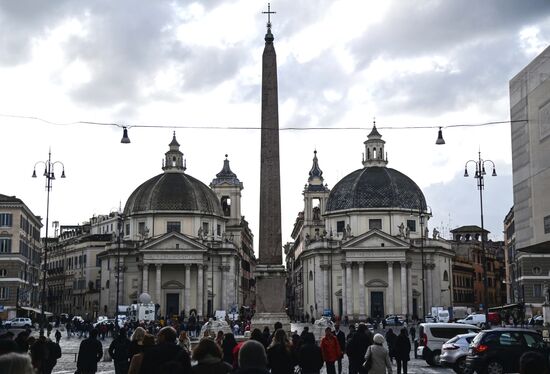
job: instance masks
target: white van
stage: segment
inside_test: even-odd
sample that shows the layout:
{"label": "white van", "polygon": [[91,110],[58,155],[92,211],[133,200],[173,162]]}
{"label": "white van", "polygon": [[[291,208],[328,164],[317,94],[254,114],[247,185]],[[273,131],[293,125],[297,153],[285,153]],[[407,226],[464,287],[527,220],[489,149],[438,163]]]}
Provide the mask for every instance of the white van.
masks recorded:
{"label": "white van", "polygon": [[482,331],[479,327],[473,325],[453,323],[421,323],[418,328],[419,340],[418,342],[417,355],[426,361],[431,366],[439,365],[441,352],[443,344],[457,335]]}
{"label": "white van", "polygon": [[486,321],[485,314],[474,314],[476,313],[468,315],[466,318],[458,320],[457,319],[457,323],[468,324],[479,326],[483,325]]}
{"label": "white van", "polygon": [[446,310],[439,310],[437,316],[437,322],[448,323],[450,318],[449,312]]}

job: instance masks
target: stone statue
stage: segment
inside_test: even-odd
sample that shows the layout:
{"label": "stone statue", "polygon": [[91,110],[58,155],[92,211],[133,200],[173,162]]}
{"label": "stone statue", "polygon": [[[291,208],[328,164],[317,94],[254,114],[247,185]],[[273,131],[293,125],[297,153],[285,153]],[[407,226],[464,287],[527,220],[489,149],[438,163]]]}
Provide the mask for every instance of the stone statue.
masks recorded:
{"label": "stone statue", "polygon": [[198,230],[197,235],[199,239],[203,239],[203,230],[201,226]]}
{"label": "stone statue", "polygon": [[313,210],[313,220],[316,221],[320,220],[320,208],[318,207],[314,207]]}
{"label": "stone statue", "polygon": [[225,231],[222,233],[222,240],[223,242],[227,242],[227,235]]}
{"label": "stone statue", "polygon": [[434,240],[438,239],[440,234],[440,233],[435,227],[432,232],[432,236]]}
{"label": "stone statue", "polygon": [[399,235],[400,237],[404,237],[405,235],[404,233],[405,227],[403,222],[398,226],[399,230]]}
{"label": "stone statue", "polygon": [[230,233],[229,241],[232,242],[234,241],[234,233]]}
{"label": "stone statue", "polygon": [[315,232],[315,241],[317,241],[321,238],[319,236],[319,232],[317,229]]}
{"label": "stone statue", "polygon": [[405,229],[405,237],[408,238],[410,237],[410,228],[407,226]]}
{"label": "stone statue", "polygon": [[326,237],[328,233],[327,233],[326,229],[323,229],[322,238],[325,238]]}
{"label": "stone statue", "polygon": [[428,238],[429,236],[429,230],[427,226],[425,229],[424,236],[424,238]]}
{"label": "stone statue", "polygon": [[310,237],[309,233],[306,233],[305,237],[305,241],[306,245],[310,243]]}
{"label": "stone statue", "polygon": [[347,224],[346,227],[347,235],[348,237],[352,237],[351,228],[349,224]]}

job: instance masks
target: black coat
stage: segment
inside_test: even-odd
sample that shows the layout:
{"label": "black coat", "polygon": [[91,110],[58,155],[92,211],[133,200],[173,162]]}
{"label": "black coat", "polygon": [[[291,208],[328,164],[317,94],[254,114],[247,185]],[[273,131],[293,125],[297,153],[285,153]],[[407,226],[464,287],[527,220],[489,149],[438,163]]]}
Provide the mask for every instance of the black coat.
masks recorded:
{"label": "black coat", "polygon": [[281,344],[276,344],[276,345],[269,347],[267,351],[268,365],[270,368],[272,374],[293,374],[295,364],[292,355],[292,353],[288,350]]}
{"label": "black coat", "polygon": [[108,350],[110,355],[114,361],[121,362],[129,362],[129,351],[131,342],[126,336],[122,335],[113,340],[110,345]]}
{"label": "black coat", "polygon": [[336,333],[335,334],[337,339],[340,346],[342,352],[345,352],[346,350],[346,337],[344,333],[340,330]]}
{"label": "black coat", "polygon": [[368,346],[372,344],[372,342],[369,338],[366,333],[356,332],[348,343],[347,345],[346,354],[348,355],[350,368],[359,369],[363,363],[364,359]]}
{"label": "black coat", "polygon": [[298,364],[302,370],[302,373],[318,373],[323,366],[324,362],[322,356],[320,348],[315,344],[303,344],[300,349],[298,355]]}
{"label": "black coat", "polygon": [[102,344],[95,338],[89,337],[81,342],[79,350],[77,363],[77,367],[80,371],[87,372],[97,372],[97,364],[103,356],[103,351]]}
{"label": "black coat", "polygon": [[396,358],[400,360],[406,361],[410,361],[410,356],[411,346],[409,338],[407,334],[399,334],[396,339],[394,349],[394,353]]}
{"label": "black coat", "polygon": [[144,355],[140,373],[146,374],[162,372],[164,367],[176,363],[182,368],[173,374],[182,374],[191,373],[191,363],[189,354],[175,343],[163,342],[144,351]]}

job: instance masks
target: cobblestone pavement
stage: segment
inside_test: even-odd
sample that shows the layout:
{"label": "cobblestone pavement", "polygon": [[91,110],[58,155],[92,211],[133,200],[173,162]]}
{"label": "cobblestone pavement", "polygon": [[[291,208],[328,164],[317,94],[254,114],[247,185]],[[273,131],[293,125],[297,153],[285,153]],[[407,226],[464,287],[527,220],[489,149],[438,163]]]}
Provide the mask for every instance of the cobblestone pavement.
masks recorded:
{"label": "cobblestone pavement", "polygon": [[[76,369],[76,356],[82,339],[76,336],[69,339],[64,331],[60,344],[62,351],[62,356],[53,370],[53,374],[63,374],[74,373]],[[454,373],[451,369],[436,367],[431,367],[427,365],[425,361],[412,358],[409,364],[408,374],[416,374],[424,373],[428,374],[435,373]],[[114,367],[112,362],[106,362],[102,361],[98,363],[98,373],[105,374],[114,374]],[[343,374],[348,374],[348,364],[347,357],[343,358]],[[306,324],[292,324],[292,331],[297,330],[300,332]],[[104,341],[100,340],[103,345],[105,351],[111,342],[111,338],[106,338]],[[393,363],[393,372],[396,373],[396,367]],[[11,330],[16,334],[22,330]],[[324,367],[321,372],[323,374],[327,373]],[[347,332],[347,328],[342,328],[343,332]],[[38,335],[37,331],[32,335]]]}

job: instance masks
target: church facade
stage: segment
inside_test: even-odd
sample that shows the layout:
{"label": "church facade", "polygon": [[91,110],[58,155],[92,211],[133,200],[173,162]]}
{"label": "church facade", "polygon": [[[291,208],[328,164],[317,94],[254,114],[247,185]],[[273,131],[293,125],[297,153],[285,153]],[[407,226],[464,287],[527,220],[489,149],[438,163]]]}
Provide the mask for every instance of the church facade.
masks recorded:
{"label": "church facade", "polygon": [[101,265],[101,289],[100,304],[105,313],[113,315],[117,296],[117,276],[120,275],[119,286],[119,305],[128,305],[136,302],[141,293],[148,293],[157,307],[159,315],[170,316],[194,313],[200,317],[210,316],[217,310],[228,310],[254,304],[254,285],[251,276],[256,265],[252,245],[253,234],[241,213],[241,193],[243,186],[236,174],[231,171],[227,157],[221,170],[208,186],[186,173],[186,164],[175,134],[163,161],[163,172],[140,185],[130,196],[119,221],[120,242],[116,239],[108,244],[98,258]]}
{"label": "church facade", "polygon": [[308,181],[303,190],[304,208],[297,217],[292,234],[294,242],[287,245],[285,249],[288,274],[287,283],[287,302],[290,314],[297,318],[306,316],[318,318],[329,311],[341,317],[346,316],[353,320],[363,320],[368,317],[377,318],[395,314],[412,317],[428,314],[433,306],[451,307],[452,283],[452,265],[453,251],[447,241],[440,239],[436,229],[429,238],[428,221],[431,215],[422,192],[415,182],[398,171],[387,167],[387,157],[384,149],[385,143],[375,125],[366,141],[362,168],[351,173],[339,181],[331,191],[325,183],[317,156],[315,151]]}

